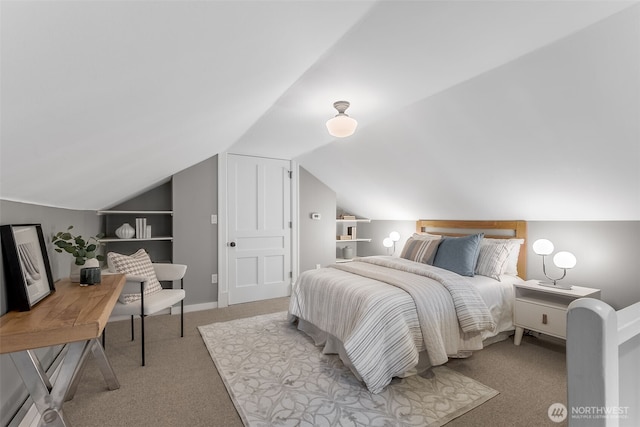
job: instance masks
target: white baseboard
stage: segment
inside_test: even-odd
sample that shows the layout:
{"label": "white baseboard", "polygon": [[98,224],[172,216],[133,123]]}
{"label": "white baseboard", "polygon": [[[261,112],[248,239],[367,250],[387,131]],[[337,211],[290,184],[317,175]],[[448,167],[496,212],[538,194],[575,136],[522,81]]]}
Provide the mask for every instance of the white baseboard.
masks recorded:
{"label": "white baseboard", "polygon": [[[218,308],[218,302],[210,302],[209,303],[205,303],[185,305],[184,308],[184,313],[191,312],[201,311],[205,310]],[[170,314],[179,314],[180,310],[178,306],[173,306]]]}

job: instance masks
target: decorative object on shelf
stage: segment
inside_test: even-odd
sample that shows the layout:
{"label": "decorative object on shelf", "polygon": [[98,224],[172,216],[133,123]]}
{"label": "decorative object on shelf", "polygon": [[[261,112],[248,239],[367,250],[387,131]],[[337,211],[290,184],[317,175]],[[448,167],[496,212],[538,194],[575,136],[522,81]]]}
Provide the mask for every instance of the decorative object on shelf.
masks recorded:
{"label": "decorative object on shelf", "polygon": [[356,216],[354,215],[344,214],[342,215],[341,215],[339,219],[344,220],[356,220]]}
{"label": "decorative object on shelf", "polygon": [[347,235],[352,237],[350,238],[352,239],[357,239],[357,237],[356,233],[357,229],[356,226],[350,226],[348,227],[347,228]]}
{"label": "decorative object on shelf", "polygon": [[52,274],[41,224],[25,224],[23,225],[2,225],[0,229],[7,293],[7,305],[9,310],[28,311],[37,303],[55,291]]}
{"label": "decorative object on shelf", "polygon": [[563,269],[563,273],[561,277],[555,279],[548,276],[546,272],[545,257],[553,253],[554,249],[554,246],[552,242],[546,239],[538,239],[533,244],[533,251],[538,255],[542,256],[543,266],[543,275],[553,282],[540,282],[539,284],[543,286],[555,287],[561,289],[571,289],[573,286],[557,283],[566,276],[567,269],[575,268],[576,263],[576,258],[572,253],[565,251],[560,251],[553,257],[553,261],[556,267]]}
{"label": "decorative object on shelf", "polygon": [[391,254],[392,256],[395,252],[396,248],[396,244],[400,239],[400,235],[397,231],[392,231],[389,235],[389,237],[385,238],[383,241],[383,246],[389,250],[389,248],[393,247],[393,250]]}
{"label": "decorative object on shelf", "polygon": [[338,235],[337,238],[337,240],[352,240],[352,236],[348,235]]}
{"label": "decorative object on shelf", "polygon": [[147,239],[151,239],[152,235],[152,229],[151,225],[146,225],[145,230],[145,238]]}
{"label": "decorative object on shelf", "polygon": [[345,246],[342,250],[343,258],[346,259],[352,259],[353,257],[353,248],[349,247],[350,246]]}
{"label": "decorative object on shelf", "polygon": [[86,267],[80,269],[80,286],[89,286],[101,283],[101,270],[99,266],[97,267]]}
{"label": "decorative object on shelf", "polygon": [[128,223],[124,223],[119,227],[115,230],[115,233],[118,238],[125,239],[129,239],[134,237],[135,235],[136,230]]}
{"label": "decorative object on shelf", "polygon": [[341,138],[350,136],[354,133],[357,126],[357,121],[349,116],[345,113],[346,109],[350,107],[350,103],[346,101],[336,101],[333,105],[339,113],[336,116],[326,122],[327,129],[330,135]]}
{"label": "decorative object on shelf", "polygon": [[55,251],[60,253],[65,252],[71,254],[73,258],[71,264],[70,278],[72,282],[80,282],[80,269],[82,266],[87,267],[99,267],[99,261],[104,261],[104,256],[96,252],[100,244],[98,240],[105,235],[101,233],[94,237],[90,237],[86,240],[81,236],[74,236],[69,232],[74,226],[69,226],[66,231],[56,233],[52,238],[52,243],[56,246]]}

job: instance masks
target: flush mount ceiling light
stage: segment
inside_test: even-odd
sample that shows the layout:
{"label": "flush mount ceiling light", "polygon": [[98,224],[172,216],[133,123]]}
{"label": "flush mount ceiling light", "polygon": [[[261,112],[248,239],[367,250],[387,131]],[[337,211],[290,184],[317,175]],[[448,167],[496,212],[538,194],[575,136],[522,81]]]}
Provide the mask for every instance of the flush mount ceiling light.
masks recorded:
{"label": "flush mount ceiling light", "polygon": [[357,126],[357,121],[345,114],[346,109],[350,106],[350,103],[346,101],[336,101],[333,105],[339,113],[334,117],[326,122],[327,129],[330,135],[341,138],[350,136],[354,133]]}

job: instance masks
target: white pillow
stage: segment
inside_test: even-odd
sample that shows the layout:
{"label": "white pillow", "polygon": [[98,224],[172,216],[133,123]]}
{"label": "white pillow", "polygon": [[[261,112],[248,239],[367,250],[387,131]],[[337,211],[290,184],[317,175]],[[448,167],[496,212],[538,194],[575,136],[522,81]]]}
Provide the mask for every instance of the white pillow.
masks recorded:
{"label": "white pillow", "polygon": [[504,273],[510,252],[509,249],[510,244],[507,242],[497,244],[487,244],[481,245],[475,272],[477,274],[493,278],[500,281],[500,276]]}
{"label": "white pillow", "polygon": [[515,239],[517,238],[504,239],[484,238],[480,245],[493,244],[502,244],[506,243],[509,253],[505,266],[504,271],[501,273],[514,276],[518,275],[517,267],[520,249],[520,246],[526,241],[523,239]]}
{"label": "white pillow", "polygon": [[[144,249],[139,249],[137,252],[129,256],[113,252],[108,252],[107,257],[108,265],[111,272],[141,276],[149,278],[148,283],[144,291],[144,295],[150,295],[163,289],[157,278],[150,258]],[[141,293],[128,293],[130,294],[120,293],[119,301],[126,305],[141,299]]]}

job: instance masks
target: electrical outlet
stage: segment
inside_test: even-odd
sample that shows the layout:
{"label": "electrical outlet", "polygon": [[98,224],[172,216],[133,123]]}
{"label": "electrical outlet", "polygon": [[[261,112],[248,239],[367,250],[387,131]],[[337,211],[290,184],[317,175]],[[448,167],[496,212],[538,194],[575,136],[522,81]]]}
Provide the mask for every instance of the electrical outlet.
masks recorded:
{"label": "electrical outlet", "polygon": [[211,217],[211,224],[217,224],[218,220],[218,219],[216,214],[212,214]]}
{"label": "electrical outlet", "polygon": [[214,284],[218,283],[218,275],[216,274],[212,274],[211,277],[211,283]]}

